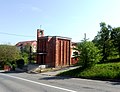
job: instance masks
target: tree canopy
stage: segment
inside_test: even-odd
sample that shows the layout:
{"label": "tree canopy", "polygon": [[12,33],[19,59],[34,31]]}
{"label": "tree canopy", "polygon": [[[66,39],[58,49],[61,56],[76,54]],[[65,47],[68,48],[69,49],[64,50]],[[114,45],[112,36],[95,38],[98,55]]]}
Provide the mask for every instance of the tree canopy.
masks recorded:
{"label": "tree canopy", "polygon": [[105,62],[111,60],[109,59],[114,59],[118,58],[118,55],[120,58],[120,27],[114,28],[113,29],[110,25],[106,25],[106,23],[105,22],[101,22],[100,25],[101,28],[97,35],[97,37],[96,35],[93,41],[95,44],[100,50],[102,55],[102,59],[101,62]]}
{"label": "tree canopy", "polygon": [[19,50],[14,46],[8,45],[0,45],[0,64],[5,65],[3,64],[8,64],[9,62],[9,64],[15,61],[21,57],[20,54]]}

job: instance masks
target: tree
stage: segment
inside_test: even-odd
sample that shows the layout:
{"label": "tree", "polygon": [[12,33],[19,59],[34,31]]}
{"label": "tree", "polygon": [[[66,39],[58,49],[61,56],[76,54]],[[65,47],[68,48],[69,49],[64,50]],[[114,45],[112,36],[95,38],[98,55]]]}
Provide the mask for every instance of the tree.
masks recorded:
{"label": "tree", "polygon": [[111,33],[111,39],[113,43],[114,47],[115,48],[116,48],[117,53],[118,51],[119,57],[120,59],[120,27],[117,27],[116,29],[115,27]]}
{"label": "tree", "polygon": [[18,59],[21,57],[20,54],[19,50],[14,46],[8,45],[0,45],[0,62],[2,65],[7,64],[12,64]]}
{"label": "tree", "polygon": [[22,57],[25,62],[25,64],[28,64],[28,59],[29,59],[31,54],[30,51],[30,47],[31,45],[29,43],[24,46],[20,46],[22,47],[20,48]]}
{"label": "tree", "polygon": [[[25,62],[25,64],[32,63],[34,60],[35,54],[32,53],[32,47],[28,42],[25,46],[21,46],[21,54]],[[29,61],[29,62],[28,63],[28,61]]]}
{"label": "tree", "polygon": [[20,50],[21,48],[21,53],[25,53],[29,54],[30,52],[30,46],[32,45],[29,44],[24,45],[26,46],[21,46]]}
{"label": "tree", "polygon": [[98,63],[101,57],[99,53],[99,51],[97,47],[95,46],[93,42],[87,41],[85,40],[79,43],[78,44],[76,48],[74,49],[77,50],[79,54],[75,55],[75,56],[79,58],[79,63],[84,69],[87,68],[94,66],[97,62]]}
{"label": "tree", "polygon": [[102,56],[102,62],[107,61],[109,56],[111,55],[112,51],[111,52],[112,49],[111,48],[113,47],[112,42],[110,38],[111,38],[111,34],[112,28],[110,25],[106,26],[107,25],[103,22],[101,22],[100,25],[101,28],[97,35],[97,37],[96,35],[93,41],[97,47],[101,50]]}

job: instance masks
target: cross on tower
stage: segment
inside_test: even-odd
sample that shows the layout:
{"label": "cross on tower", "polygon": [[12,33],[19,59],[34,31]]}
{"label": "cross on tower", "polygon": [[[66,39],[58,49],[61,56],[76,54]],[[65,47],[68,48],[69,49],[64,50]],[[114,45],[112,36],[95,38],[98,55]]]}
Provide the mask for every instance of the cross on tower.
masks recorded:
{"label": "cross on tower", "polygon": [[40,30],[42,26],[43,25],[40,25]]}
{"label": "cross on tower", "polygon": [[90,40],[89,39],[89,37],[87,40],[86,36],[86,33],[84,33],[84,41]]}

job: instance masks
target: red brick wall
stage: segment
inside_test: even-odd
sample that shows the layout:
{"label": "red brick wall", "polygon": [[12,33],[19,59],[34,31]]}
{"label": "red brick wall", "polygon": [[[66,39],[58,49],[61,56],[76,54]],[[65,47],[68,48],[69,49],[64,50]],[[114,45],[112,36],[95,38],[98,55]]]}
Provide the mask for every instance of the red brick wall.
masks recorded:
{"label": "red brick wall", "polygon": [[56,39],[57,40],[56,43],[57,43],[56,46],[56,66],[66,66],[70,64],[70,57],[71,59],[70,54],[70,45],[69,47],[70,43],[70,40],[62,39],[58,39],[60,38]]}
{"label": "red brick wall", "polygon": [[[40,64],[44,64],[48,65],[52,67],[63,66],[70,65],[71,63],[71,58],[70,60],[71,56],[70,53],[71,53],[70,49],[71,45],[71,41],[68,39],[64,39],[64,37],[60,37],[52,36],[54,37],[46,36],[39,36],[39,34],[38,36],[40,30],[38,30],[38,34],[36,35],[38,35],[37,39],[37,63]],[[39,54],[41,53],[47,53],[45,54]]]}
{"label": "red brick wall", "polygon": [[51,66],[55,66],[55,44],[56,46],[55,42],[55,38],[51,37],[48,37],[47,48],[47,53],[46,60],[46,64],[50,65]]}

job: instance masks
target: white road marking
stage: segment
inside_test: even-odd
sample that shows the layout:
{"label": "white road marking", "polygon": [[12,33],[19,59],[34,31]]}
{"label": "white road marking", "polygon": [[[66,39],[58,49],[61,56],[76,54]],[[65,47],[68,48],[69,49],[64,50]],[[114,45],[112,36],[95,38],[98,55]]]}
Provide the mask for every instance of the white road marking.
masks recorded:
{"label": "white road marking", "polygon": [[71,90],[64,88],[59,87],[46,84],[38,82],[37,82],[30,80],[18,77],[13,76],[6,74],[4,74],[0,73],[0,75],[8,76],[9,77],[21,80],[29,82],[36,84],[37,84],[49,87],[62,90],[70,92],[76,92],[78,91]]}

